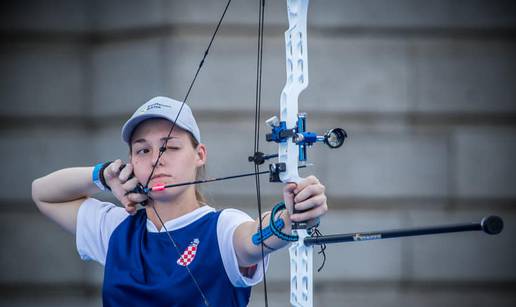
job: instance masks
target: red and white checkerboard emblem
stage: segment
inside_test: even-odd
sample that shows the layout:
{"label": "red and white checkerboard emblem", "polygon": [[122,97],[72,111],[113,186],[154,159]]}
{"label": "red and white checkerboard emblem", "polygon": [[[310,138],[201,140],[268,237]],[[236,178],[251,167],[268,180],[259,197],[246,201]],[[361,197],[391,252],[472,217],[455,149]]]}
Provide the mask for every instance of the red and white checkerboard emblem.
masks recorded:
{"label": "red and white checkerboard emblem", "polygon": [[184,251],[181,256],[177,261],[177,264],[182,266],[186,266],[190,264],[195,258],[197,247],[199,244],[199,239],[194,239],[190,244]]}

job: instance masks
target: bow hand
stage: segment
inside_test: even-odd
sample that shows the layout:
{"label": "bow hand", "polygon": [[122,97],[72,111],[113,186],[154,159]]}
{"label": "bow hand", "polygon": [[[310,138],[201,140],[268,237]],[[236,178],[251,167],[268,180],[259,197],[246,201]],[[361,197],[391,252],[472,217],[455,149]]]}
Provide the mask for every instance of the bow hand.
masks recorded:
{"label": "bow hand", "polygon": [[308,229],[318,225],[320,217],[328,212],[327,199],[325,192],[325,186],[314,176],[310,176],[303,179],[298,183],[289,183],[285,185],[283,193],[285,204],[289,213],[290,222],[301,223],[306,223]]}

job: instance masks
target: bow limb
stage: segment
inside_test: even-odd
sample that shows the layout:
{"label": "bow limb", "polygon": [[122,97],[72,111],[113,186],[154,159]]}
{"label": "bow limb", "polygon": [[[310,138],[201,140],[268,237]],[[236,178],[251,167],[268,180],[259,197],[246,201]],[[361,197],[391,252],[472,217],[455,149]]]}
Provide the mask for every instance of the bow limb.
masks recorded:
{"label": "bow limb", "polygon": [[[281,122],[285,122],[287,129],[298,129],[298,98],[302,91],[307,88],[309,80],[308,75],[307,41],[306,38],[308,0],[287,0],[287,6],[288,12],[289,28],[285,33],[286,74],[286,82],[281,94],[280,101],[280,118]],[[279,143],[278,162],[286,164],[286,170],[279,174],[281,182],[291,182],[298,183],[301,179],[298,173],[298,162],[300,157],[299,152],[301,150],[295,142],[288,140],[289,141]],[[293,134],[290,138],[294,138]]]}

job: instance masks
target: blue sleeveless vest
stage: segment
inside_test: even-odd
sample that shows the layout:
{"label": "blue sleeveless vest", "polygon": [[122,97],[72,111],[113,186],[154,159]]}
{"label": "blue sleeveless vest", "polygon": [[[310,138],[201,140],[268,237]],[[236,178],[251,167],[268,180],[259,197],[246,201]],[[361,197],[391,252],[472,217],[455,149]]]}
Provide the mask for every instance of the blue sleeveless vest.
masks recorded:
{"label": "blue sleeveless vest", "polygon": [[251,291],[251,287],[239,288],[232,285],[225,271],[220,254],[217,238],[217,222],[221,212],[211,212],[185,227],[170,232],[182,255],[180,256],[165,232],[157,233],[148,232],[146,228],[147,216],[145,210],[139,210],[136,215],[127,217],[115,230],[110,238],[106,262],[103,289],[103,306],[205,306],[202,297],[188,273],[185,267],[186,263],[197,280],[211,307],[222,306],[247,306]]}

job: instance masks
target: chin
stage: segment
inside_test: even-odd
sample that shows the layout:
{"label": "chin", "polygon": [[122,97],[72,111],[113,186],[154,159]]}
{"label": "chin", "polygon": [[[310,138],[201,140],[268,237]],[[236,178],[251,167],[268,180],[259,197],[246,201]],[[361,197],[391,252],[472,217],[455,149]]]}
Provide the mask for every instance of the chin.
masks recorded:
{"label": "chin", "polygon": [[166,189],[162,191],[154,191],[149,194],[150,196],[153,200],[162,201],[168,201],[173,200],[176,196],[177,198],[177,193],[175,193],[169,190]]}

